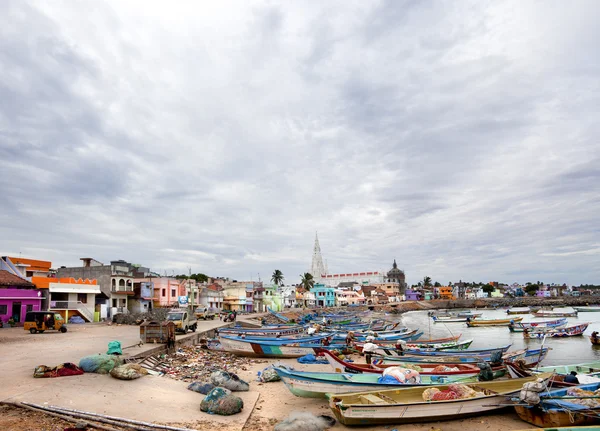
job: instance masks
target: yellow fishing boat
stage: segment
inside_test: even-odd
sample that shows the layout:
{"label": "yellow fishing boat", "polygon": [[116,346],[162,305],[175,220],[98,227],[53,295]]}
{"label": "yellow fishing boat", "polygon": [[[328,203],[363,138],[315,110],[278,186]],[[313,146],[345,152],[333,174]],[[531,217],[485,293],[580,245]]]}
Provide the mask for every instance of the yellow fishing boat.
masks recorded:
{"label": "yellow fishing boat", "polygon": [[453,389],[448,385],[431,386],[427,389],[420,387],[345,394],[327,394],[329,405],[339,422],[345,425],[362,425],[395,424],[449,420],[470,416],[476,416],[488,411],[500,409],[510,406],[506,401],[506,397],[518,393],[522,388],[524,383],[536,381],[538,377],[547,380],[553,373],[543,373],[533,377],[516,379],[501,380],[460,385],[463,388],[467,387],[471,393],[464,398],[446,399],[438,401],[431,400],[427,401],[425,391],[446,391]]}
{"label": "yellow fishing boat", "polygon": [[466,322],[469,327],[490,326],[508,326],[512,322],[517,323],[523,320],[523,317],[513,317],[515,318],[500,319],[496,319],[482,320],[478,319]]}

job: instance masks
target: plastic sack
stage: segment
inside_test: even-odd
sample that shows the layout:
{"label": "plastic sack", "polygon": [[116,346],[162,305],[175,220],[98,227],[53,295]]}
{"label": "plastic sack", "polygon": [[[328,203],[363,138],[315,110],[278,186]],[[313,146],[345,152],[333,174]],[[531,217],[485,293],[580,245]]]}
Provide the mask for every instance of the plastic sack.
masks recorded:
{"label": "plastic sack", "polygon": [[281,379],[277,372],[272,365],[270,366],[265,368],[262,372],[260,370],[257,374],[257,381],[265,383],[266,382],[271,382],[280,381]]}
{"label": "plastic sack", "polygon": [[308,364],[326,364],[328,363],[326,359],[317,359],[315,355],[313,354],[308,354],[306,355],[296,359],[299,363]]}
{"label": "plastic sack", "polygon": [[115,367],[123,364],[123,360],[119,356],[113,355],[107,355],[101,354],[99,355],[95,355],[87,356],[81,359],[79,363],[79,367],[86,373],[92,373],[107,374]]}
{"label": "plastic sack", "polygon": [[107,354],[109,355],[114,354],[118,355],[122,355],[121,343],[118,341],[110,341],[108,344],[108,349]]}
{"label": "plastic sack", "polygon": [[207,394],[200,404],[200,410],[209,414],[232,415],[240,412],[243,408],[243,400],[240,398],[232,394],[230,390],[220,387],[216,387]]}
{"label": "plastic sack", "polygon": [[528,404],[533,405],[539,404],[540,400],[539,393],[545,389],[545,385],[541,379],[539,379],[535,382],[529,382],[524,384],[520,392],[519,397],[520,400]]}
{"label": "plastic sack", "polygon": [[410,369],[399,367],[389,367],[384,370],[383,373],[384,376],[391,376],[397,379],[401,383],[408,383],[412,384],[419,383],[421,382],[420,375],[417,371]]}
{"label": "plastic sack", "polygon": [[394,385],[400,385],[404,384],[394,377],[389,375],[383,375],[378,378],[377,382],[381,384]]}
{"label": "plastic sack", "polygon": [[198,382],[194,382],[189,385],[188,385],[187,389],[196,392],[206,395],[213,389],[216,387],[212,384],[210,383]]}
{"label": "plastic sack", "polygon": [[147,370],[138,364],[133,363],[129,363],[114,368],[110,371],[110,375],[115,378],[122,380],[133,380],[141,377],[148,374]]}
{"label": "plastic sack", "polygon": [[228,389],[232,391],[249,391],[249,384],[239,378],[236,374],[223,371],[216,371],[211,374],[211,381],[213,385],[222,387]]}

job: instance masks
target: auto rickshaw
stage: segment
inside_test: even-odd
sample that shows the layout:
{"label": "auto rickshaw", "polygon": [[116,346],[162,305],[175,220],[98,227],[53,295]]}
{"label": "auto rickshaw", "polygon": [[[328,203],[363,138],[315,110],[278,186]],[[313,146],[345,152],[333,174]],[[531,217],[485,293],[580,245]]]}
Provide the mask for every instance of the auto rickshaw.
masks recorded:
{"label": "auto rickshaw", "polygon": [[57,330],[63,333],[67,332],[67,328],[64,320],[60,314],[49,312],[43,312],[27,312],[25,317],[24,328],[26,330],[33,334],[38,333],[36,332],[42,333],[46,330],[51,330],[49,329]]}

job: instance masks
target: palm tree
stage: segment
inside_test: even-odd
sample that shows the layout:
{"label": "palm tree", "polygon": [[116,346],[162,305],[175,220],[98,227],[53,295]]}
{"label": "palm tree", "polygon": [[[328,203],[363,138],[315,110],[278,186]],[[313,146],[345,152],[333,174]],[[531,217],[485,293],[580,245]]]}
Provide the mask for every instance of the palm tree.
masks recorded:
{"label": "palm tree", "polygon": [[282,272],[280,270],[276,269],[273,273],[271,279],[272,282],[278,286],[282,286],[283,284],[284,277]]}
{"label": "palm tree", "polygon": [[308,291],[311,290],[315,283],[314,279],[312,275],[313,274],[306,272],[308,273],[301,274],[301,286]]}
{"label": "palm tree", "polygon": [[430,277],[429,276],[425,276],[423,281],[424,287],[432,286],[431,285],[431,281],[432,281]]}

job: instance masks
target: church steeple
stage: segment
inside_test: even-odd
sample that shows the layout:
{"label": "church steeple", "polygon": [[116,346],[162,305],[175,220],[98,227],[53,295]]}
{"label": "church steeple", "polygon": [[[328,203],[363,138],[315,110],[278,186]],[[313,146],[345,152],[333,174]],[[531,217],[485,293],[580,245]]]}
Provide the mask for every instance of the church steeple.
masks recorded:
{"label": "church steeple", "polygon": [[397,269],[397,264],[395,258],[393,264],[393,269]]}
{"label": "church steeple", "polygon": [[321,253],[318,237],[317,231],[315,235],[315,240],[312,259],[311,269],[310,273],[312,274],[314,279],[317,280],[327,273],[326,272]]}

